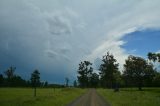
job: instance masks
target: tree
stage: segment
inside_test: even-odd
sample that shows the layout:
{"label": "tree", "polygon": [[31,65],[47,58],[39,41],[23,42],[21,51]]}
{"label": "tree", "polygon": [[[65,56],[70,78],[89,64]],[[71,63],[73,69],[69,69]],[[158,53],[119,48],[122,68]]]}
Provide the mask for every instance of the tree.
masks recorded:
{"label": "tree", "polygon": [[73,83],[74,87],[77,87],[77,82],[76,79]]}
{"label": "tree", "polygon": [[103,62],[100,66],[100,70],[99,68],[100,72],[100,77],[101,83],[103,87],[107,87],[112,88],[113,84],[115,80],[114,73],[115,73],[119,70],[118,69],[119,64],[118,64],[116,59],[115,59],[113,55],[108,52],[107,51],[107,55],[103,56],[102,62]]}
{"label": "tree", "polygon": [[48,86],[48,82],[46,81],[45,80],[44,87],[47,87]]}
{"label": "tree", "polygon": [[158,87],[160,87],[160,72],[155,72],[155,75],[153,79],[153,86]]}
{"label": "tree", "polygon": [[89,87],[89,76],[90,78],[93,71],[93,68],[90,66],[93,64],[88,61],[83,61],[85,62],[81,62],[79,65],[78,74],[77,79],[78,77],[78,81],[80,85],[80,87],[84,87],[82,88],[86,87]]}
{"label": "tree", "polygon": [[4,72],[4,74],[8,77],[6,78],[11,79],[14,75],[14,74],[16,67],[12,67],[11,65],[11,67]]}
{"label": "tree", "polygon": [[23,79],[18,75],[14,75],[12,79],[11,78],[12,82],[11,86],[14,87],[22,87],[23,85],[23,87],[27,85],[25,84],[27,84],[25,80]]}
{"label": "tree", "polygon": [[0,87],[3,86],[4,79],[2,74],[0,74]]}
{"label": "tree", "polygon": [[96,73],[92,73],[91,77],[90,78],[90,82],[89,80],[90,84],[90,87],[96,87],[94,88],[98,87],[99,81],[99,75]]}
{"label": "tree", "polygon": [[31,75],[31,83],[34,88],[34,96],[36,96],[36,88],[40,83],[40,74],[38,70],[35,70]]}
{"label": "tree", "polygon": [[157,59],[157,54],[149,52],[148,55],[148,59],[153,61],[154,63]]}
{"label": "tree", "polygon": [[12,79],[14,76],[14,74],[16,67],[12,67],[12,66],[8,68],[4,73],[7,77],[7,85],[10,86],[12,85]]}
{"label": "tree", "polygon": [[155,62],[156,61],[160,62],[160,53],[153,53],[149,52],[148,55],[148,59],[151,61]]}
{"label": "tree", "polygon": [[153,78],[155,77],[156,71],[154,68],[153,64],[149,62],[147,62],[145,71],[144,74],[145,72],[144,79],[144,85],[146,86],[150,86],[148,87],[152,86]]}
{"label": "tree", "polygon": [[126,61],[125,60],[124,69],[124,74],[123,72],[124,76],[128,79],[126,80],[130,80],[131,83],[135,83],[136,85],[137,87],[138,85],[139,90],[142,90],[143,81],[146,79],[151,79],[152,81],[154,73],[153,65],[147,62],[147,61],[140,57],[131,56],[130,55]]}
{"label": "tree", "polygon": [[114,91],[119,91],[119,86],[122,81],[121,76],[121,75],[120,71],[117,71],[113,73],[113,78],[114,76],[113,80],[114,78],[114,89],[115,87]]}
{"label": "tree", "polygon": [[11,67],[4,72],[4,74],[8,77],[6,78],[11,79],[14,75],[14,73],[16,68],[11,66]]}
{"label": "tree", "polygon": [[66,77],[65,79],[66,83],[66,87],[70,86],[69,85],[69,78]]}
{"label": "tree", "polygon": [[[156,63],[154,62],[159,62],[160,64],[160,53],[153,53],[149,52],[148,55],[148,59],[153,62]],[[155,72],[155,75],[153,79],[153,86],[158,86],[159,88],[160,85],[160,81],[159,83],[160,79],[160,73],[159,72]]]}

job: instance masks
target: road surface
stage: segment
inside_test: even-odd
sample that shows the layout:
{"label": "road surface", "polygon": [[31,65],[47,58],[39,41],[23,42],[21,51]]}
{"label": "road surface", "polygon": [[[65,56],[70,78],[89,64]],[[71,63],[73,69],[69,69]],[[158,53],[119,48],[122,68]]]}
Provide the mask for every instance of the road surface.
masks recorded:
{"label": "road surface", "polygon": [[89,89],[91,90],[87,90],[89,91],[83,95],[75,100],[66,106],[110,106],[96,91],[95,89]]}

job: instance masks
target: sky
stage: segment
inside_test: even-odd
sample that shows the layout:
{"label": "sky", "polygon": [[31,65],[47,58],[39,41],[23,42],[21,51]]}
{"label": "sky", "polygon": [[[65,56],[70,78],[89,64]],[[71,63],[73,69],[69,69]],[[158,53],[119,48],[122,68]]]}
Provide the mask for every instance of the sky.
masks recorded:
{"label": "sky", "polygon": [[128,55],[134,55],[146,58],[147,52],[160,52],[160,13],[160,0],[87,0],[0,0],[0,73],[3,73],[8,67],[13,66],[17,67],[15,73],[16,73],[29,80],[31,73],[34,69],[39,69],[41,76],[41,80],[45,80],[51,83],[64,83],[66,77],[68,77],[71,81],[76,79],[79,61],[89,60],[93,63],[93,67],[97,70],[102,58],[108,51],[114,55],[120,65],[121,71]]}

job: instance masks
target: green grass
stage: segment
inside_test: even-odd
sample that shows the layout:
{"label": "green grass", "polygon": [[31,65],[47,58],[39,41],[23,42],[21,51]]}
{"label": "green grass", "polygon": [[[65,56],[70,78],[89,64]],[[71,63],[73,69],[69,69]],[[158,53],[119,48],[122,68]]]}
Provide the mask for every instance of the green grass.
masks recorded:
{"label": "green grass", "polygon": [[41,88],[37,89],[37,97],[33,97],[33,89],[29,88],[0,88],[0,106],[63,106],[67,104],[76,98],[84,93],[85,93],[86,89],[70,88],[54,89],[56,90],[49,88]]}
{"label": "green grass", "polygon": [[119,90],[121,91],[119,92],[115,92],[111,89],[97,89],[98,93],[103,96],[105,100],[111,104],[113,106],[160,106],[160,88],[143,88],[143,91],[138,91],[137,88],[123,88]]}

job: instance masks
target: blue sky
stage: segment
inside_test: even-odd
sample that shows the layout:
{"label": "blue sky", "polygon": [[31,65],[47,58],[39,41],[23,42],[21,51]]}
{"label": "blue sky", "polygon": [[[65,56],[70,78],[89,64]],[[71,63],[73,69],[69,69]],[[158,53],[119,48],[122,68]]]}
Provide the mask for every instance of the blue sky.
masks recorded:
{"label": "blue sky", "polygon": [[160,30],[149,29],[141,31],[136,31],[132,33],[129,34],[122,39],[127,43],[125,44],[121,47],[128,51],[128,53],[138,55],[143,57],[147,57],[147,53],[150,52],[158,52],[160,48],[159,47],[160,43],[159,39],[160,41]]}
{"label": "blue sky", "polygon": [[76,79],[77,72],[79,61],[88,60],[94,63],[95,68],[102,58],[109,50],[112,53],[120,64],[120,70],[122,70],[125,59],[131,54],[146,57],[148,51],[159,52],[160,24],[160,1],[158,0],[150,1],[152,0],[93,0],[77,0],[79,1],[71,0],[8,0],[0,0],[0,73],[3,73],[8,67],[13,66],[17,67],[16,73],[27,79],[30,79],[30,73],[35,69],[39,69],[41,75],[41,79],[49,81],[51,83],[64,83],[65,76],[72,80]]}

